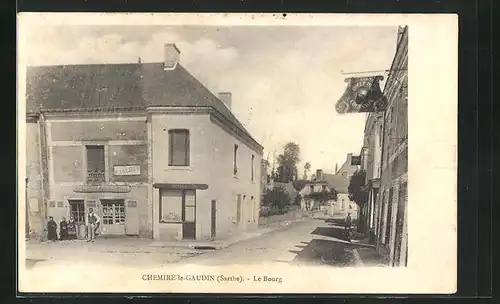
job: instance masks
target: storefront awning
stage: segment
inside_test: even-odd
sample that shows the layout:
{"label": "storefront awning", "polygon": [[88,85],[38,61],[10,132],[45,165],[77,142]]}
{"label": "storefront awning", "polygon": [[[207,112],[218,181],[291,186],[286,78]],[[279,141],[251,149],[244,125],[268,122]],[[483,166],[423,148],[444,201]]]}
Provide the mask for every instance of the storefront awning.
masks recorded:
{"label": "storefront awning", "polygon": [[153,188],[168,189],[189,190],[204,190],[208,189],[208,185],[206,184],[189,184],[169,183],[157,183],[153,184]]}

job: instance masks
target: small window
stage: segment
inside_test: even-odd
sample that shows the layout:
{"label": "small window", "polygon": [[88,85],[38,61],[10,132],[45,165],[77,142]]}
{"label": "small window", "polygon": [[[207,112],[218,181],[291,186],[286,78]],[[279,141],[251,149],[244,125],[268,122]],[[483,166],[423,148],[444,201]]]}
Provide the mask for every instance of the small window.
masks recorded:
{"label": "small window", "polygon": [[189,157],[190,153],[190,149],[189,130],[169,130],[169,166],[190,166],[190,161]]}
{"label": "small window", "polygon": [[322,191],[326,191],[326,185],[322,185]]}
{"label": "small window", "polygon": [[234,175],[237,175],[238,171],[237,163],[237,159],[238,145],[234,145],[233,163],[233,169]]}
{"label": "small window", "polygon": [[251,158],[251,181],[254,181],[254,165],[255,155],[252,155]]}
{"label": "small window", "polygon": [[314,187],[312,184],[310,187],[310,192],[314,192]]}

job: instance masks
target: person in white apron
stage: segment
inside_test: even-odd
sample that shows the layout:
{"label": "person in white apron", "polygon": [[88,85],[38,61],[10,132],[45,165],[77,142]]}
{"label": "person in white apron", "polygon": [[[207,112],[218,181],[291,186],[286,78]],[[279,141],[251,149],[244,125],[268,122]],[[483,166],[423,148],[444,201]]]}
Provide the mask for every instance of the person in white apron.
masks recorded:
{"label": "person in white apron", "polygon": [[93,213],[93,208],[89,208],[89,213],[86,218],[87,232],[87,242],[94,242],[96,229],[100,223],[100,219],[97,214]]}

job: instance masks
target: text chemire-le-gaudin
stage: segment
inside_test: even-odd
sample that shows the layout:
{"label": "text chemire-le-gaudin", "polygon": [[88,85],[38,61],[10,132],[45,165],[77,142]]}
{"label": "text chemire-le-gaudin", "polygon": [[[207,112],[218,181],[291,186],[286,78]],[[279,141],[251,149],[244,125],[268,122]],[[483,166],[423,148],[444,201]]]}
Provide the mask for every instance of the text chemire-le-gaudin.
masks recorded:
{"label": "text chemire-le-gaudin", "polygon": [[282,277],[259,276],[255,276],[249,277],[244,278],[240,276],[226,276],[222,275],[200,274],[189,274],[185,275],[177,274],[142,274],[142,280],[147,281],[194,281],[203,282],[201,281],[210,282],[237,282],[241,283],[246,280],[246,281],[261,282],[267,282],[282,283]]}

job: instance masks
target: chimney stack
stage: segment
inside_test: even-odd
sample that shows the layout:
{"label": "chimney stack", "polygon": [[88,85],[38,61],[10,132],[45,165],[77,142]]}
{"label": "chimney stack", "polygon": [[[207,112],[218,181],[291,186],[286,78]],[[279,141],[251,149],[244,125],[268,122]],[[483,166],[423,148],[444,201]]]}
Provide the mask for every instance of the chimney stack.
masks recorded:
{"label": "chimney stack", "polygon": [[316,172],[316,180],[319,181],[323,181],[323,170],[321,169],[317,169]]}
{"label": "chimney stack", "polygon": [[347,155],[347,163],[349,166],[352,165],[352,155],[354,154],[350,153],[348,154]]}
{"label": "chimney stack", "polygon": [[338,163],[336,163],[335,168],[335,173],[334,171],[335,175],[338,171]]}
{"label": "chimney stack", "polygon": [[174,70],[179,62],[180,60],[180,51],[174,43],[166,43],[164,47],[164,70]]}
{"label": "chimney stack", "polygon": [[229,110],[231,110],[232,100],[232,93],[228,92],[219,92],[218,94],[218,98],[224,103]]}

